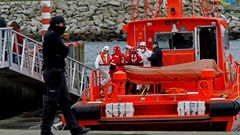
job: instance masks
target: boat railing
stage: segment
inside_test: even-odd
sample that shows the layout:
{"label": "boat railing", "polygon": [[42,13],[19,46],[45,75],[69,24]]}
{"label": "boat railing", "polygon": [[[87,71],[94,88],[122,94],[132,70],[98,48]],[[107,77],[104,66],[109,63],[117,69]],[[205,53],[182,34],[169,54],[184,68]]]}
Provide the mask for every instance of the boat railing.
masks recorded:
{"label": "boat railing", "polygon": [[[154,92],[155,93],[152,93],[144,95],[143,94],[137,95],[119,95],[119,93],[114,93],[114,90],[113,93],[118,95],[116,99],[113,99],[114,98],[116,97],[112,96],[112,101],[114,101],[120,99],[139,101],[155,101],[160,102],[169,101],[169,98],[172,98],[173,101],[182,100],[192,100],[190,99],[199,100],[210,100],[213,92],[213,78],[211,77],[207,77],[209,78],[204,78],[200,80],[199,79],[196,83],[197,88],[194,90],[188,90],[180,88],[175,88],[174,87],[174,91],[165,93],[163,94],[164,93],[159,94]],[[172,88],[168,89],[171,90],[171,89]],[[177,90],[179,89],[179,91]],[[191,97],[193,98],[190,98]]]}
{"label": "boat railing", "polygon": [[[173,102],[174,101],[177,101],[178,97],[189,96],[196,96],[200,93],[196,92],[188,92],[190,93],[186,93],[170,94],[157,94],[141,95],[118,95],[116,99],[120,99],[125,97],[126,98],[132,99],[131,98],[137,99],[134,97],[139,97],[139,101],[143,101],[146,100],[147,102],[147,99],[143,99],[143,97],[150,97],[150,100],[154,99],[154,101],[160,101],[158,102],[163,101],[165,100],[159,99],[159,97],[172,97]],[[151,98],[152,97],[154,98]],[[169,102],[169,99],[168,100]]]}
{"label": "boat railing", "polygon": [[87,90],[90,90],[85,92],[88,93],[89,93],[89,98],[86,100],[93,101],[99,98],[99,97],[101,93],[101,88],[100,84],[101,84],[102,77],[99,71],[99,69],[95,69],[91,71],[90,86],[88,87],[91,87]]}
{"label": "boat railing", "polygon": [[[167,1],[158,0],[153,4],[151,4],[147,1],[149,0],[143,0],[143,2],[145,6],[145,17],[143,18],[141,18],[140,11],[140,7],[142,7],[142,5],[141,0],[131,0],[132,10],[132,21],[144,19],[144,20],[146,19],[160,17],[164,17],[164,14],[160,12],[166,7],[166,4],[169,9],[168,13],[168,17],[172,15],[169,14],[172,14],[170,10],[174,7],[176,11],[174,12],[180,12],[179,16],[180,15],[182,15],[183,5],[182,6],[183,2],[182,0],[165,0]],[[204,17],[211,17],[209,16],[215,17],[219,17],[219,13],[218,11],[219,5],[218,0],[208,1],[210,0],[198,0],[196,3],[195,0],[191,0],[192,14],[190,15],[194,16],[198,15],[195,12],[196,6],[200,7],[201,13]],[[213,12],[216,11],[216,13]]]}
{"label": "boat railing", "polygon": [[[12,30],[12,28],[8,27],[4,28],[0,28],[0,67],[1,69],[6,68],[8,68],[13,71],[23,75],[23,76],[27,76],[40,82],[45,82],[43,81],[42,72],[43,59],[42,50],[42,43],[32,39],[16,31]],[[87,88],[89,83],[88,81],[88,77],[87,77],[92,69],[89,67],[80,62],[69,57],[66,60],[66,75],[69,92],[70,92],[75,95],[79,96],[82,94],[82,90]]]}
{"label": "boat railing", "polygon": [[237,69],[236,78],[237,82],[236,80],[236,84],[233,85],[232,98],[239,97],[240,95],[240,63],[236,62],[235,63],[237,67],[235,68]]}
{"label": "boat railing", "polygon": [[66,71],[67,77],[66,75],[67,81],[67,82],[69,89],[70,92],[75,94],[79,96],[83,95],[82,94],[82,91],[89,87],[89,77],[91,73],[92,68],[88,66],[85,65],[85,64],[78,61],[72,58],[68,57],[67,56],[66,63]]}

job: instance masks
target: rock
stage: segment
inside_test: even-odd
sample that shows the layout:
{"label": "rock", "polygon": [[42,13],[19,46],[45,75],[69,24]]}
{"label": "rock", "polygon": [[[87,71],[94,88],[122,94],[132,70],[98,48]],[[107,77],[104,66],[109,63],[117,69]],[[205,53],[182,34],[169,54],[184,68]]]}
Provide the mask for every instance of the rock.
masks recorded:
{"label": "rock", "polygon": [[109,10],[109,11],[112,17],[117,16],[119,14],[117,12],[112,9]]}
{"label": "rock", "polygon": [[[86,6],[82,6],[84,7],[78,7],[76,8],[78,12],[84,12],[88,11],[89,8]],[[74,10],[73,9],[73,11],[74,11]]]}
{"label": "rock", "polygon": [[93,15],[94,13],[94,12],[90,10],[91,11],[81,13],[81,16],[89,17]]}
{"label": "rock", "polygon": [[239,33],[239,29],[240,28],[236,27],[232,29],[232,32]]}
{"label": "rock", "polygon": [[63,13],[63,10],[59,9],[58,10],[57,8],[56,13]]}
{"label": "rock", "polygon": [[118,1],[109,1],[108,4],[114,6],[120,6],[122,4]]}
{"label": "rock", "polygon": [[232,19],[238,21],[239,21],[239,18],[233,15],[234,16],[231,16]]}
{"label": "rock", "polygon": [[87,21],[86,24],[88,24],[90,26],[94,26],[94,21]]}
{"label": "rock", "polygon": [[99,0],[88,0],[86,1],[90,4],[88,5],[93,5],[99,2],[97,1]]}
{"label": "rock", "polygon": [[110,20],[106,19],[104,20],[107,24],[108,25],[115,25],[116,23]]}
{"label": "rock", "polygon": [[121,23],[126,19],[122,16],[119,16],[119,18],[118,16],[116,20],[117,24],[119,23]]}
{"label": "rock", "polygon": [[[126,15],[124,16],[126,20],[131,20],[132,18],[132,16],[130,15]],[[145,15],[144,15],[141,17],[145,17]]]}
{"label": "rock", "polygon": [[[76,33],[74,37],[79,37],[83,38],[87,40],[109,40],[113,38],[119,39],[123,39],[122,32],[122,26],[128,22],[132,20],[132,8],[130,0],[83,0],[55,1],[51,0],[51,5],[52,11],[50,16],[62,15],[66,18],[67,30],[70,34]],[[42,17],[41,12],[41,1],[21,1],[17,2],[0,2],[0,10],[1,16],[5,17],[9,24],[11,21],[16,20],[21,25],[24,30],[24,34],[28,34],[37,37],[41,30],[41,21]],[[219,13],[221,17],[226,19],[229,24],[230,31],[234,33],[230,35],[232,36],[237,37],[240,32],[240,19],[239,21],[240,13],[240,7],[225,7],[219,4]],[[192,14],[192,7],[190,6],[192,2],[188,0],[183,0],[184,10],[184,15],[189,16]],[[145,5],[142,1],[140,4],[140,17],[145,19]],[[158,0],[148,0],[150,7],[156,7],[155,2]],[[195,15],[201,14],[201,9],[197,6],[195,6]],[[166,16],[167,10],[162,8],[164,6],[161,6],[161,16]],[[136,8],[135,10],[134,16],[137,17]],[[198,5],[197,0],[196,0],[195,5]],[[133,4],[136,5],[136,0]]]}
{"label": "rock", "polygon": [[91,6],[90,4],[89,9],[94,11],[95,13],[95,10],[99,7],[92,5]]}
{"label": "rock", "polygon": [[74,33],[74,32],[77,28],[77,26],[76,25],[72,25],[74,26],[70,28],[69,31],[70,33]]}
{"label": "rock", "polygon": [[98,34],[96,35],[101,34],[101,29],[100,28],[95,26],[93,26],[89,27],[90,34],[91,33],[96,34]]}
{"label": "rock", "polygon": [[31,25],[36,26],[42,25],[42,23],[40,21],[36,20],[32,20]]}
{"label": "rock", "polygon": [[56,5],[56,7],[57,9],[66,10],[68,9],[68,5],[65,3],[61,2],[57,2]]}
{"label": "rock", "polygon": [[66,12],[67,17],[72,17],[73,13],[73,10],[67,10],[67,14]]}
{"label": "rock", "polygon": [[9,12],[9,10],[7,9],[1,9],[1,13],[4,13],[8,14]]}
{"label": "rock", "polygon": [[103,24],[99,24],[100,27],[104,29],[104,28],[108,28],[108,25],[105,23],[101,23]]}
{"label": "rock", "polygon": [[94,19],[94,21],[95,25],[100,26],[98,25],[102,24],[102,20],[100,19]]}
{"label": "rock", "polygon": [[221,5],[218,6],[219,11],[223,11],[224,13],[225,10],[223,6]]}
{"label": "rock", "polygon": [[37,30],[37,26],[34,26],[30,28],[32,33],[35,33]]}
{"label": "rock", "polygon": [[79,1],[77,5],[80,7],[84,6],[88,6],[88,3],[87,2]]}

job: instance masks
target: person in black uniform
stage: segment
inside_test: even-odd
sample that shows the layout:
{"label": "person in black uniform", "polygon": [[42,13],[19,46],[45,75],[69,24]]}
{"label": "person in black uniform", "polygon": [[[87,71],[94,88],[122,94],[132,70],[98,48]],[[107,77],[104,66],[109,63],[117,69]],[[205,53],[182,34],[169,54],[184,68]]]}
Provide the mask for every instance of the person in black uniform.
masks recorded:
{"label": "person in black uniform", "polygon": [[147,59],[151,62],[151,66],[162,66],[163,65],[162,62],[162,51],[159,47],[157,42],[154,42],[153,45],[153,51],[152,55]]}
{"label": "person in black uniform", "polygon": [[[162,61],[162,51],[159,47],[157,42],[154,42],[153,45],[153,51],[152,55],[147,59],[151,62],[151,66],[163,66]],[[156,88],[159,94],[161,91],[161,84],[156,84]]]}
{"label": "person in black uniform", "polygon": [[41,135],[54,135],[51,131],[51,127],[53,123],[57,108],[60,107],[68,125],[70,129],[72,135],[78,135],[83,134],[89,131],[89,128],[81,128],[78,124],[71,110],[70,105],[70,99],[66,84],[65,73],[65,59],[68,54],[68,47],[65,46],[61,38],[64,33],[66,28],[65,25],[65,19],[61,16],[56,16],[51,18],[50,22],[50,26],[47,32],[44,37],[43,48],[43,77],[45,82],[46,88],[44,92],[44,104],[43,117],[41,127]]}

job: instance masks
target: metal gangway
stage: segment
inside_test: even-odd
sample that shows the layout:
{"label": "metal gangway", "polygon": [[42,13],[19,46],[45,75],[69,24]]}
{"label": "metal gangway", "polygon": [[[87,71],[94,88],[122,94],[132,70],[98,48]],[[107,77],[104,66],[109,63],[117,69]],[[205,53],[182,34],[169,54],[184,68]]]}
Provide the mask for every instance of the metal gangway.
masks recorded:
{"label": "metal gangway", "polygon": [[[43,62],[42,49],[42,43],[34,40],[22,34],[15,31],[8,27],[4,28],[0,28],[0,79],[4,81],[18,82],[22,85],[25,85],[33,89],[36,87],[43,86],[42,67]],[[92,69],[84,64],[72,58],[68,57],[66,60],[66,78],[69,92],[77,96],[81,96],[83,90],[87,88],[89,84],[89,77]],[[5,82],[0,82],[3,83]]]}

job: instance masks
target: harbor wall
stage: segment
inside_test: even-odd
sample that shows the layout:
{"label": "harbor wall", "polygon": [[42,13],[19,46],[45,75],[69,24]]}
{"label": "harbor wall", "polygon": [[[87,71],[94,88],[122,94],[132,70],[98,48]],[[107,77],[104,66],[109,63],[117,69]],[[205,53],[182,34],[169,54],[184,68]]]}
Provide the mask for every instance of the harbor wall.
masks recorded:
{"label": "harbor wall", "polygon": [[[130,21],[132,19],[131,12],[131,0],[72,0],[68,1],[58,0],[51,0],[52,12],[51,16],[58,15],[62,15],[66,18],[67,28],[67,32],[70,33],[72,39],[80,40],[95,41],[104,41],[125,40],[126,37],[121,30],[123,25]],[[19,1],[11,2],[8,1],[4,2],[0,2],[0,12],[1,16],[5,17],[9,25],[11,21],[17,21],[20,25],[23,33],[40,41],[41,37],[41,1]],[[240,38],[240,24],[239,20],[240,14],[240,8],[231,6],[229,7],[224,7],[220,4],[219,9],[220,13],[223,18],[226,18],[229,24],[231,38]],[[191,15],[191,1],[185,1],[184,4],[185,9],[184,12],[185,15]],[[145,7],[143,3],[140,3],[140,15],[143,19],[145,15]],[[150,4],[150,7],[154,7],[155,0],[148,0]],[[161,15],[165,16],[167,11],[163,9]],[[196,13],[200,13],[200,8],[195,8]],[[197,0],[195,3],[197,4]]]}

